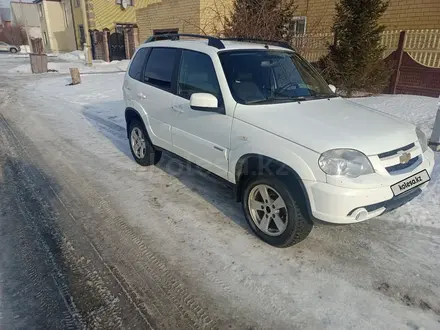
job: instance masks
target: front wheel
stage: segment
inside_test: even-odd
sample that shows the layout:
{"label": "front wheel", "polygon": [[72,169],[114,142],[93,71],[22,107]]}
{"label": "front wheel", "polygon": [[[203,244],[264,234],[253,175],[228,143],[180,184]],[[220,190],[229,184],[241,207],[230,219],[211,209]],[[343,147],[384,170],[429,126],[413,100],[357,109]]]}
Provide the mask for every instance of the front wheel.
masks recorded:
{"label": "front wheel", "polygon": [[16,53],[19,51],[15,48],[11,48],[10,51],[12,53]]}
{"label": "front wheel", "polygon": [[310,233],[313,227],[312,221],[305,216],[305,211],[301,204],[299,198],[294,198],[294,194],[284,182],[273,176],[253,176],[245,184],[243,191],[243,206],[245,215],[248,223],[257,236],[267,243],[277,247],[286,247],[297,244],[306,238]]}

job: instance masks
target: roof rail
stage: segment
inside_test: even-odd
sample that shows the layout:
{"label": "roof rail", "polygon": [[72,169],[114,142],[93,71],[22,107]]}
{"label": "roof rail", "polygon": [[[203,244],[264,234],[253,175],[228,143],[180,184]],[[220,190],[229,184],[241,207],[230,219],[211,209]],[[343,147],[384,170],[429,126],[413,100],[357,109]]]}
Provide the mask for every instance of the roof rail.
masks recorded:
{"label": "roof rail", "polygon": [[221,39],[211,36],[202,35],[194,34],[160,34],[158,35],[154,35],[148,38],[144,43],[152,42],[155,41],[163,39],[170,40],[179,40],[181,36],[182,37],[191,37],[203,39],[208,39],[208,45],[214,47],[218,49],[224,49],[225,47]]}
{"label": "roof rail", "polygon": [[294,50],[294,49],[291,45],[286,42],[282,41],[268,40],[264,39],[252,38],[248,38],[240,37],[238,38],[223,38],[220,40],[227,41],[231,41],[246,42],[261,43],[265,43],[265,44],[277,46],[285,48],[292,50]]}

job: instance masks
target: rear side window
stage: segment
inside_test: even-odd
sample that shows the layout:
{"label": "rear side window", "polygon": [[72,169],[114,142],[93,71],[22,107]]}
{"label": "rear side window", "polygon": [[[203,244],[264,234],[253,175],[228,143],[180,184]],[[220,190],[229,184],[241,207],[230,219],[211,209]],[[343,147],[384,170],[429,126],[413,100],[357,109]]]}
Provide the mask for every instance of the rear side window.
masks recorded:
{"label": "rear side window", "polygon": [[134,79],[140,81],[141,81],[143,67],[146,59],[151,49],[152,48],[142,48],[140,49],[139,49],[132,61],[130,67],[129,72],[129,76]]}
{"label": "rear side window", "polygon": [[209,93],[217,97],[220,102],[221,96],[220,89],[215,70],[210,56],[198,52],[183,50],[182,54],[178,82],[178,95],[189,100],[193,93]]}
{"label": "rear side window", "polygon": [[144,76],[144,82],[159,88],[167,91],[171,91],[171,86],[173,71],[176,60],[177,53],[177,49],[171,48],[153,48],[149,57],[146,68]]}

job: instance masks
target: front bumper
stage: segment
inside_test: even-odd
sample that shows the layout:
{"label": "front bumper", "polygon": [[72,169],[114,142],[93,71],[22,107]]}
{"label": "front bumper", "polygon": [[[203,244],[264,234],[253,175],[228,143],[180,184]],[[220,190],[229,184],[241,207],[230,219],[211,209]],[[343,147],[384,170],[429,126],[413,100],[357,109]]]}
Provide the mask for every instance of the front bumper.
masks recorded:
{"label": "front bumper", "polygon": [[362,189],[363,188],[349,188],[337,186],[328,183],[318,182],[303,182],[308,194],[311,212],[314,218],[326,222],[341,224],[355,223],[367,220],[380,215],[386,212],[401,206],[416,197],[428,184],[428,182],[396,197],[394,195],[390,187],[394,184],[421,171],[425,170],[431,175],[434,165],[434,153],[429,149],[423,154],[423,162],[410,172],[395,177],[391,176],[383,178],[383,182],[376,182],[379,187]]}

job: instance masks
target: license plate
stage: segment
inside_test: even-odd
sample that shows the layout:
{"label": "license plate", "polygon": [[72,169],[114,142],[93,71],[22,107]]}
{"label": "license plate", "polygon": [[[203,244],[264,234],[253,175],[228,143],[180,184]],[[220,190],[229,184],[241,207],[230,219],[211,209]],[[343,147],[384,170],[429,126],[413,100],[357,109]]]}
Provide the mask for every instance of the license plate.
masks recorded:
{"label": "license plate", "polygon": [[428,173],[425,169],[424,171],[418,173],[393,185],[392,184],[391,188],[395,196],[399,195],[414,188],[421,185],[431,180]]}

